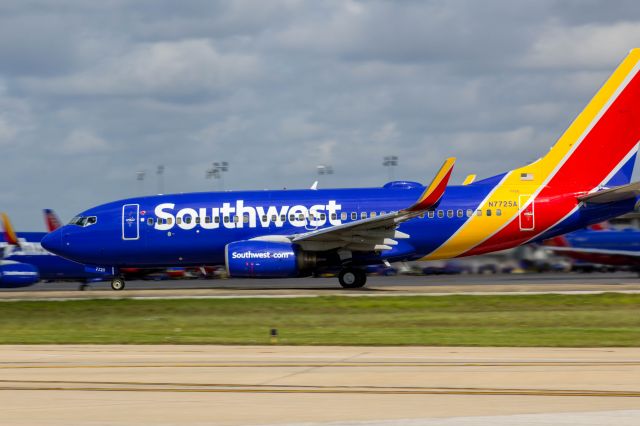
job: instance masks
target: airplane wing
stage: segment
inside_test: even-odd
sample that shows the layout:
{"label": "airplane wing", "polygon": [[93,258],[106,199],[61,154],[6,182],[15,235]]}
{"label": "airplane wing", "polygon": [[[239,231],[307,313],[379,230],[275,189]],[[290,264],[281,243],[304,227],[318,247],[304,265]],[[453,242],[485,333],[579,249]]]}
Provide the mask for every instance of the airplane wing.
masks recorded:
{"label": "airplane wing", "polygon": [[635,198],[640,195],[640,182],[637,182],[595,192],[578,197],[578,201],[597,204],[601,204]]}
{"label": "airplane wing", "polygon": [[444,163],[429,186],[425,190],[417,201],[407,208],[387,214],[322,229],[292,236],[291,241],[300,245],[306,250],[319,251],[341,248],[354,251],[366,251],[389,250],[397,243],[396,239],[409,238],[408,234],[401,232],[396,229],[399,224],[417,216],[435,207],[443,196],[455,162],[455,158],[449,158]]}

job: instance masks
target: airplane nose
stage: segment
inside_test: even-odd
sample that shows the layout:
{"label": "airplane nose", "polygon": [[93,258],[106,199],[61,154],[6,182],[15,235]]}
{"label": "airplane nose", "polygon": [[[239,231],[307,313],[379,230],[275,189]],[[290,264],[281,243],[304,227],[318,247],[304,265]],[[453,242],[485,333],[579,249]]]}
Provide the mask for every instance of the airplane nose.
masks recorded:
{"label": "airplane nose", "polygon": [[44,236],[41,242],[41,246],[48,251],[57,255],[61,255],[62,245],[62,232],[58,229]]}

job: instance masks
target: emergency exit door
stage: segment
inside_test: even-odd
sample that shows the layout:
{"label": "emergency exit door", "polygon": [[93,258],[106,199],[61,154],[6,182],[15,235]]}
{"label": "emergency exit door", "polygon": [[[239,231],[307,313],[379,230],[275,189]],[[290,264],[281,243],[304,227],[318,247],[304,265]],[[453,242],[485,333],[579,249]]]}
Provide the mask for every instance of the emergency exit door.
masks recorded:
{"label": "emergency exit door", "polygon": [[533,231],[535,228],[535,202],[534,198],[529,204],[526,204],[531,195],[520,195],[518,209],[519,207],[519,226],[521,231]]}

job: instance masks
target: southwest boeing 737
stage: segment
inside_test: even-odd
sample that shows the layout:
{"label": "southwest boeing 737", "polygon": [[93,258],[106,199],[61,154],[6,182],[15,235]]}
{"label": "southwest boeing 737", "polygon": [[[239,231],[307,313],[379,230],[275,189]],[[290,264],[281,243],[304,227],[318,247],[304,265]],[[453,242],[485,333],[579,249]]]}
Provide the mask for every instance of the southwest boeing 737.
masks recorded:
{"label": "southwest boeing 737", "polygon": [[547,154],[529,165],[492,177],[458,186],[448,186],[455,159],[448,159],[427,187],[411,182],[391,182],[380,188],[199,193],[151,196],[112,202],[82,212],[67,225],[47,235],[41,243],[46,249],[61,256],[92,266],[96,271],[115,273],[111,288],[122,289],[126,283],[118,274],[118,268],[225,264],[231,277],[298,277],[329,270],[339,271],[339,283],[346,288],[362,287],[366,280],[363,266],[396,261],[442,259],[487,253],[553,237],[632,211],[640,193],[640,183],[630,184],[640,135],[640,49],[634,48]]}

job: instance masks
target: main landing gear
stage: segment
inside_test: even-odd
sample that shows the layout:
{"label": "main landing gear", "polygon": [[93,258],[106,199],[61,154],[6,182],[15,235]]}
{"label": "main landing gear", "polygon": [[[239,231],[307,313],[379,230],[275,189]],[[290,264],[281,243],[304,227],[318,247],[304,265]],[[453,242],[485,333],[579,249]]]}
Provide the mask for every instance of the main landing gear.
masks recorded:
{"label": "main landing gear", "polygon": [[124,290],[125,286],[125,280],[121,277],[116,277],[112,279],[111,284],[111,288],[116,291]]}
{"label": "main landing gear", "polygon": [[361,269],[353,268],[346,268],[341,270],[338,276],[339,281],[340,285],[344,288],[350,289],[359,288],[363,287],[366,283],[367,277],[365,271]]}

